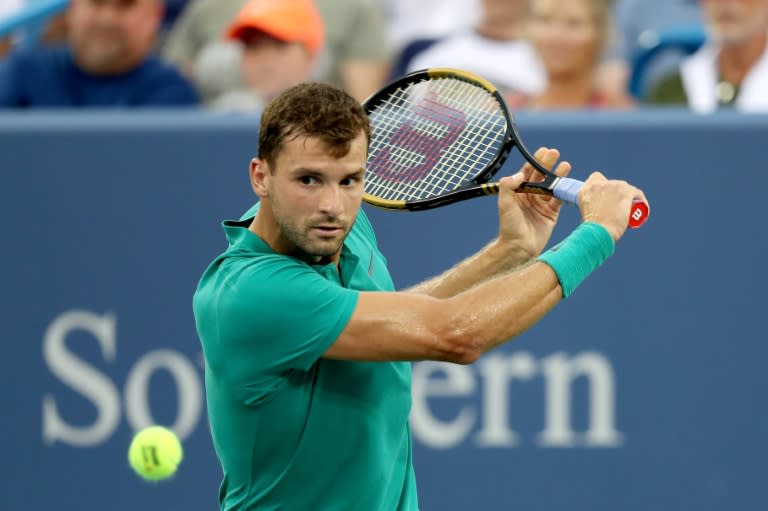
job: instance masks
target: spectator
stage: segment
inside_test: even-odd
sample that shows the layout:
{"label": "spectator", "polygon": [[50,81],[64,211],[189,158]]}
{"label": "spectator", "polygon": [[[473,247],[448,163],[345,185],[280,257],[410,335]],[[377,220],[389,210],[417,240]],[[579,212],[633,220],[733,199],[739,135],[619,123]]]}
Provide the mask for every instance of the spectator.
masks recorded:
{"label": "spectator", "polygon": [[768,5],[768,0],[700,0],[709,34],[709,41],[697,52],[684,60],[676,72],[660,82],[649,95],[648,102],[659,104],[687,104],[691,110],[700,113],[714,112],[718,107],[732,107],[745,112],[768,112]]}
{"label": "spectator", "polygon": [[606,43],[611,33],[612,11],[612,0],[531,0],[527,29],[528,35],[546,70],[547,86],[540,95],[530,98],[517,97],[508,98],[511,106],[524,106],[535,109],[627,108],[633,103],[626,94],[610,95],[597,89],[596,72]]}
{"label": "spectator", "polygon": [[[614,11],[616,30],[611,40],[598,71],[599,88],[609,94],[617,95],[624,93],[628,90],[633,58],[638,49],[643,47],[645,38],[654,38],[653,34],[683,27],[693,27],[702,24],[702,18],[697,0],[617,0]],[[648,69],[643,85],[644,89],[652,87],[654,83],[677,67],[685,54],[681,49],[671,48],[655,58],[652,67]]]}
{"label": "spectator", "polygon": [[270,0],[251,0],[240,12],[227,30],[227,37],[241,43],[243,47],[241,69],[246,85],[243,90],[230,91],[213,101],[211,106],[216,109],[234,111],[260,111],[264,104],[272,100],[286,89],[309,79],[315,67],[317,56],[323,45],[324,34],[323,21],[310,0],[300,0],[277,2]]}
{"label": "spectator", "polygon": [[458,31],[469,30],[477,23],[479,11],[479,0],[379,0],[384,8],[388,19],[388,29],[390,38],[395,48],[399,51],[413,41],[420,39],[437,39],[451,34]]}
{"label": "spectator", "polygon": [[[381,86],[388,76],[392,53],[387,35],[387,26],[380,5],[373,0],[316,0],[315,4],[325,24],[325,45],[318,57],[318,64],[312,78],[331,83],[344,88],[357,99],[362,100]],[[191,0],[170,32],[163,50],[165,57],[182,67],[190,76],[194,76],[208,99],[228,90],[241,89],[244,85],[242,75],[239,70],[240,58],[238,46],[221,44],[225,29],[248,0]]]}
{"label": "spectator", "polygon": [[482,9],[480,21],[473,30],[457,33],[436,43],[413,58],[408,68],[409,71],[432,67],[453,67],[473,72],[492,82],[503,93],[521,93],[528,96],[540,93],[545,85],[545,75],[541,63],[523,33],[527,4],[527,0],[482,0],[481,5]]}
{"label": "spectator", "polygon": [[194,105],[199,101],[196,91],[176,70],[151,54],[162,17],[163,7],[161,0],[72,0],[67,15],[69,45],[62,47],[30,46],[19,47],[0,63],[0,107],[125,107]]}

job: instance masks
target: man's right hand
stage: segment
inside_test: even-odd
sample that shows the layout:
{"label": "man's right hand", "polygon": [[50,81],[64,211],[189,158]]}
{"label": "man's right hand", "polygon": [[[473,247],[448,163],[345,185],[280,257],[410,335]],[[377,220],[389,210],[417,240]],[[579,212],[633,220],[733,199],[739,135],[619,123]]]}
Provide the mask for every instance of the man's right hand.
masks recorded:
{"label": "man's right hand", "polygon": [[589,176],[579,193],[579,206],[583,221],[600,224],[606,228],[615,241],[619,240],[627,229],[629,216],[634,200],[638,199],[648,203],[643,192],[625,181],[617,180],[608,180],[601,172],[595,172]]}

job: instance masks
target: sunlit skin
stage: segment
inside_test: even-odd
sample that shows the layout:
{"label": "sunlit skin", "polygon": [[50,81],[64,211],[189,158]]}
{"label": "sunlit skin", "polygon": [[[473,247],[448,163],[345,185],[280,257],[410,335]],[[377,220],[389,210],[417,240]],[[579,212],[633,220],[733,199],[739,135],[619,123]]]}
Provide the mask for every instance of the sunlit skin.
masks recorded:
{"label": "sunlit skin", "polygon": [[740,84],[753,66],[761,57],[765,51],[768,40],[768,0],[700,0],[700,4],[703,10],[710,32],[721,48],[718,57],[718,66],[720,75],[726,80],[734,84]]}
{"label": "sunlit skin", "polygon": [[700,0],[700,4],[704,12],[709,28],[723,45],[739,44],[760,34],[764,34],[768,28],[768,0]]}
{"label": "sunlit skin", "polygon": [[[529,102],[528,106],[535,109],[566,108],[581,108],[594,104],[598,89],[596,76],[597,70],[608,34],[609,28],[602,10],[606,7],[595,0],[531,0],[526,30],[528,38],[539,56],[547,74],[547,87],[543,93]],[[627,107],[632,104],[624,94],[608,95],[602,94],[598,103],[604,107]]]}
{"label": "sunlit skin", "polygon": [[519,36],[520,26],[525,16],[526,6],[527,0],[482,0],[481,4],[482,10],[482,17],[478,26],[477,31],[484,36],[491,39],[502,40],[508,40],[517,38]]}
{"label": "sunlit skin", "polygon": [[590,74],[597,61],[603,45],[603,35],[597,25],[588,0],[534,0],[531,5],[529,32],[531,40],[540,56],[549,76],[555,79],[586,75]]}
{"label": "sunlit skin", "polygon": [[265,101],[270,101],[286,89],[292,86],[309,79],[314,68],[315,58],[302,43],[294,42],[284,42],[264,34],[253,34],[244,41],[244,51],[241,67],[246,84]]}
{"label": "sunlit skin", "polygon": [[72,0],[67,15],[67,22],[69,30],[69,40],[73,50],[74,59],[83,70],[96,76],[109,76],[123,73],[131,70],[140,64],[153,49],[163,14],[163,4],[158,0]]}
{"label": "sunlit skin", "polygon": [[272,167],[264,160],[255,157],[249,166],[252,187],[261,200],[261,207],[249,228],[277,252],[298,257],[313,264],[338,263],[344,240],[349,233],[360,209],[363,191],[363,178],[367,152],[367,140],[363,132],[352,141],[348,154],[337,158],[329,155],[326,147],[320,140],[302,135],[286,139]]}

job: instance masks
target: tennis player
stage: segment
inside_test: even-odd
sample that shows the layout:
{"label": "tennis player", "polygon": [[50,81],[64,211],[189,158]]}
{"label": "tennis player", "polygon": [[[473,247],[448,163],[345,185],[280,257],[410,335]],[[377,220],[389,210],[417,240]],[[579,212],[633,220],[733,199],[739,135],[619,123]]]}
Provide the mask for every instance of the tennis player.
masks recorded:
{"label": "tennis player", "polygon": [[[579,194],[583,223],[553,250],[541,254],[556,222],[560,205],[556,199],[516,193],[514,189],[535,172],[528,166],[501,181],[499,200],[500,235],[471,257],[441,275],[411,289],[396,293],[383,255],[378,251],[373,228],[361,208],[364,171],[370,132],[367,116],[356,100],[332,86],[308,82],[289,89],[267,106],[261,118],[258,156],[250,162],[250,182],[259,202],[240,220],[222,223],[229,246],[204,272],[193,300],[195,319],[206,362],[205,378],[209,418],[215,449],[224,473],[219,495],[221,510],[294,510],[415,511],[418,506],[408,419],[411,401],[411,361],[428,359],[467,364],[536,323],[608,257],[624,232],[633,198],[643,193],[627,183],[592,174]],[[535,155],[550,169],[560,156],[556,150],[541,148]],[[555,172],[565,175],[570,166],[561,162]]]}

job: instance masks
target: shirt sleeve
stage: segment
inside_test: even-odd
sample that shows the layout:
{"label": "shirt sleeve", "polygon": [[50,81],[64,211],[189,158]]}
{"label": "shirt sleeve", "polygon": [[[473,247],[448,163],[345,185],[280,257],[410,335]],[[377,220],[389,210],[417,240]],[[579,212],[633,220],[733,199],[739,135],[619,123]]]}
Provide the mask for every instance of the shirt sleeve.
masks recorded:
{"label": "shirt sleeve", "polygon": [[221,353],[226,353],[227,371],[237,385],[250,385],[262,380],[281,375],[290,370],[307,371],[330,347],[345,327],[352,315],[358,299],[358,292],[343,287],[325,278],[305,264],[283,256],[275,256],[234,271],[219,289],[218,310],[218,327]]}

